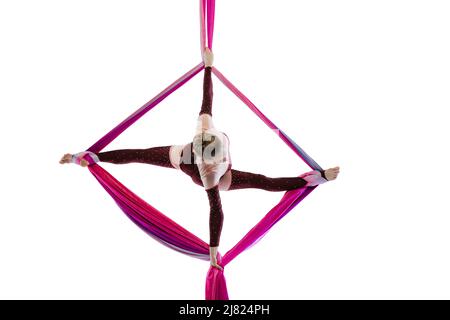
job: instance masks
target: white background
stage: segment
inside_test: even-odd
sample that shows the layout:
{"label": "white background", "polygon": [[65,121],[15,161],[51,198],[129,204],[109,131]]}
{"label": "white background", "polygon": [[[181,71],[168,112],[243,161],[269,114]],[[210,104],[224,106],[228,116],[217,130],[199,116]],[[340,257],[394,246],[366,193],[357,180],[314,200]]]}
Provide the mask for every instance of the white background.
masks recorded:
{"label": "white background", "polygon": [[[337,181],[320,187],[257,244],[228,265],[225,272],[231,299],[347,299],[450,298],[449,170],[450,44],[449,1],[249,1],[216,1],[215,65],[280,127],[324,167],[341,165],[341,175]],[[130,222],[86,169],[73,165],[59,166],[58,161],[64,153],[84,151],[111,128],[200,61],[198,1],[41,1],[0,1],[0,117],[1,121],[0,298],[117,299],[204,299],[205,276],[210,264],[174,252],[154,241]],[[269,129],[215,79],[214,113],[216,125],[230,135],[234,168],[275,176],[298,175],[308,169]],[[139,164],[101,165],[150,203],[207,242],[208,238],[208,206],[206,193],[178,171]],[[201,74],[154,109],[104,150],[136,148],[185,143],[192,135],[201,101]],[[253,189],[222,193],[225,220],[220,251],[225,254],[283,195]]]}

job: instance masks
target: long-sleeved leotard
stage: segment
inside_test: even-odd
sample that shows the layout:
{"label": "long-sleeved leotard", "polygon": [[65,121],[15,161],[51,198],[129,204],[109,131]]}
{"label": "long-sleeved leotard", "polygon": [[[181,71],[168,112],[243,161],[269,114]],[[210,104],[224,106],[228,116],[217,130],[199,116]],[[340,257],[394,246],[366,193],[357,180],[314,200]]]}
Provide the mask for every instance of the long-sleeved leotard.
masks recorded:
{"label": "long-sleeved leotard", "polygon": [[[206,187],[204,182],[206,178],[201,173],[195,160],[196,156],[194,153],[193,143],[192,142],[182,146],[170,146],[156,147],[145,149],[125,149],[102,152],[97,154],[99,161],[119,164],[123,164],[135,162],[179,169],[191,178],[194,183],[200,186],[205,187],[210,206],[210,218],[209,222],[210,230],[210,246],[215,247],[219,245],[221,232],[223,223],[223,214],[219,190],[234,190],[248,188],[256,188],[271,191],[285,191],[325,182],[323,172],[312,171],[300,177],[291,177],[271,178],[263,175],[231,169],[231,162],[225,174],[220,177],[220,184]],[[199,114],[199,118],[206,115],[212,116],[212,101],[213,95],[212,90],[211,67],[205,68],[203,90],[203,98],[201,110]],[[222,184],[227,174],[231,175],[230,180],[226,183]]]}
{"label": "long-sleeved leotard", "polygon": [[206,114],[210,114],[208,115],[212,116],[212,104],[213,96],[212,73],[211,67],[206,67],[204,72],[203,93],[203,97],[201,111],[200,109],[199,115]]}

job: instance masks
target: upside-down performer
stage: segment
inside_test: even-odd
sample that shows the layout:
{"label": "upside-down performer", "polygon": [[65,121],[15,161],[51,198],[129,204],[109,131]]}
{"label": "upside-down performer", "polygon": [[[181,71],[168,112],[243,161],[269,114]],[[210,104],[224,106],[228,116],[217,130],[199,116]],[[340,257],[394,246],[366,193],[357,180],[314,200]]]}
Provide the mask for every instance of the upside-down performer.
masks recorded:
{"label": "upside-down performer", "polygon": [[217,254],[223,222],[223,214],[219,190],[223,191],[250,188],[256,188],[271,191],[285,191],[310,186],[314,186],[336,179],[339,173],[339,166],[322,171],[313,170],[298,177],[287,177],[271,178],[264,175],[241,171],[231,168],[231,159],[229,149],[230,142],[227,135],[214,127],[212,119],[212,102],[213,94],[211,74],[211,69],[213,62],[213,53],[207,48],[204,54],[204,61],[205,65],[203,91],[203,100],[198,119],[195,135],[192,141],[185,145],[179,145],[156,147],[145,149],[124,149],[97,153],[87,152],[82,152],[75,154],[65,154],[60,161],[61,164],[68,163],[76,163],[84,167],[88,166],[89,162],[84,158],[87,154],[96,162],[107,162],[117,164],[136,163],[143,163],[165,167],[178,169],[190,176],[194,183],[205,188],[210,203],[210,217],[209,221],[210,233],[210,262],[213,267],[223,269],[217,262]]}

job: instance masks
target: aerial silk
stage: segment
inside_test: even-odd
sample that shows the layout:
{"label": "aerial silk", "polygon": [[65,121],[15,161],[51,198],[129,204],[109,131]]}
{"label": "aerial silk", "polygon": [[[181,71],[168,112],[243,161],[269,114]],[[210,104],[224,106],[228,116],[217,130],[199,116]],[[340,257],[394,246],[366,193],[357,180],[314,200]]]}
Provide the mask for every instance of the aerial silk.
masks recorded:
{"label": "aerial silk", "polygon": [[[143,200],[115,178],[97,163],[92,162],[88,167],[89,170],[127,216],[138,226],[150,236],[167,247],[192,257],[209,261],[209,245],[205,242],[163,214],[157,209]],[[238,243],[222,256],[218,253],[218,262],[221,266],[225,267],[239,255],[257,242],[278,222],[308,195],[313,191],[316,187],[306,187],[286,192],[281,199]],[[140,118],[149,111],[204,69],[203,61],[190,70],[119,124],[86,150],[98,153]],[[284,132],[271,121],[240,91],[214,66],[213,71],[215,76],[241,100],[307,164],[314,170],[322,170],[318,164]],[[205,47],[212,49],[214,25],[215,0],[200,0],[200,25],[201,45],[202,53]],[[205,299],[210,300],[229,300],[224,271],[211,266],[206,277]]]}

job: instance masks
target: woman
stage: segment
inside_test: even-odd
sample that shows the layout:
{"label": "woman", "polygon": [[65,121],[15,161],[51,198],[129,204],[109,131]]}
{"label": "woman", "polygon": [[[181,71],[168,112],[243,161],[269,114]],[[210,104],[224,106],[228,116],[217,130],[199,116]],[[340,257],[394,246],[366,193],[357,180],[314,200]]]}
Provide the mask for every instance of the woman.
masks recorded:
{"label": "woman", "polygon": [[231,159],[229,151],[229,140],[226,134],[215,129],[212,119],[212,101],[213,93],[212,88],[211,69],[213,62],[213,53],[207,48],[204,54],[205,70],[204,77],[202,106],[199,114],[197,128],[192,142],[185,145],[166,146],[143,149],[128,149],[108,151],[95,154],[91,152],[81,152],[75,155],[65,154],[60,161],[61,164],[68,163],[77,163],[84,167],[90,163],[99,161],[120,164],[135,162],[144,163],[178,169],[190,176],[193,182],[205,188],[210,203],[210,218],[209,222],[210,232],[210,259],[211,265],[219,269],[223,269],[217,262],[217,254],[223,221],[223,215],[219,190],[233,190],[247,188],[257,188],[269,191],[285,191],[308,186],[314,186],[337,178],[339,171],[339,167],[332,168],[322,172],[314,171],[306,173],[300,177],[270,178],[263,175],[231,169]]}

